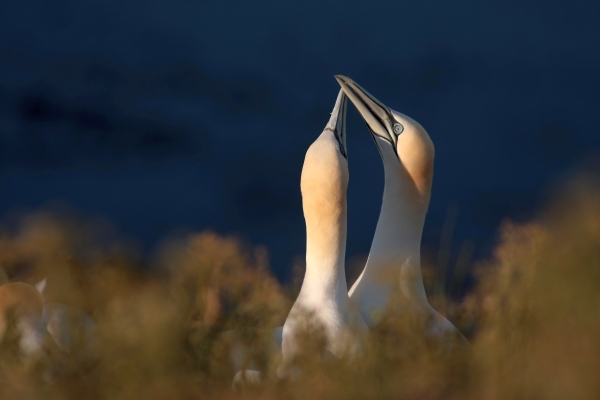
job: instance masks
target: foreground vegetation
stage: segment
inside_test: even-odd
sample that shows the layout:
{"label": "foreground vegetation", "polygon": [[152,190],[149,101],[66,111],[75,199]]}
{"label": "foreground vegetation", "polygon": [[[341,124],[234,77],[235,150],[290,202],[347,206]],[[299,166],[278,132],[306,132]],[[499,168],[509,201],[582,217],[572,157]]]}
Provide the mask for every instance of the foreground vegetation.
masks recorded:
{"label": "foreground vegetation", "polygon": [[[271,347],[272,328],[282,325],[294,297],[294,288],[282,288],[269,273],[266,249],[248,247],[237,240],[206,232],[168,241],[157,252],[151,265],[141,259],[134,247],[101,222],[43,213],[22,216],[6,223],[0,234],[0,263],[11,279],[32,282],[47,278],[46,301],[65,304],[72,308],[72,344],[68,349],[51,346],[40,357],[25,358],[16,351],[16,335],[6,334],[0,346],[0,399],[148,399],[269,398],[308,399],[600,399],[600,192],[590,179],[573,182],[532,221],[520,224],[505,222],[499,230],[500,239],[492,258],[477,265],[475,286],[460,302],[436,298],[433,304],[443,304],[450,319],[470,338],[469,350],[440,348],[422,337],[416,317],[390,312],[368,339],[367,350],[358,362],[303,359],[303,376],[299,381],[278,381],[274,378],[279,356]],[[265,385],[233,393],[230,381],[237,370],[248,367],[265,371]],[[85,311],[96,321],[93,335],[83,332],[75,316]],[[315,349],[323,345],[316,330],[305,344]]]}

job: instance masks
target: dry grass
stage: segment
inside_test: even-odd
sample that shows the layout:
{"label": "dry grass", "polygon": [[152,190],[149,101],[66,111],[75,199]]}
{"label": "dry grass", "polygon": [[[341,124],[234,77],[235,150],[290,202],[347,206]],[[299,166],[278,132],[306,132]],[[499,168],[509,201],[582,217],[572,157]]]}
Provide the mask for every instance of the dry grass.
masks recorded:
{"label": "dry grass", "polygon": [[[366,351],[357,362],[303,359],[302,378],[296,381],[267,380],[263,387],[234,394],[229,387],[236,369],[251,365],[272,378],[279,359],[271,344],[271,329],[282,324],[292,302],[289,289],[281,288],[268,272],[268,259],[265,248],[252,248],[236,240],[207,232],[164,243],[150,265],[140,258],[133,245],[119,238],[104,223],[84,222],[77,218],[40,213],[19,218],[0,230],[0,262],[10,277],[34,282],[44,276],[48,277],[47,299],[90,313],[96,324],[94,336],[85,336],[74,322],[75,345],[69,350],[51,351],[36,360],[24,359],[15,350],[16,339],[8,333],[0,347],[0,399],[32,398],[57,399],[289,398],[334,399],[600,399],[600,190],[589,180],[578,180],[564,190],[533,222],[518,225],[507,221],[500,229],[501,239],[492,258],[477,266],[478,283],[459,305],[446,298],[443,302],[453,321],[463,330],[471,332],[471,348],[449,350],[428,342],[420,333],[418,317],[405,314],[401,318],[391,312],[369,336]],[[317,334],[308,343],[318,349],[324,345]]]}

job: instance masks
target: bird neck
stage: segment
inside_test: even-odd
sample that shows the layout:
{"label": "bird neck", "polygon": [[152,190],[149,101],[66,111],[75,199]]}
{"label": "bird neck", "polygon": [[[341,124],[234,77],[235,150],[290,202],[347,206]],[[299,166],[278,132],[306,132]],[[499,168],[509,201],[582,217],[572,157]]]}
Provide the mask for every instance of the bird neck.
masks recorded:
{"label": "bird neck", "polygon": [[306,273],[301,291],[309,291],[313,298],[322,300],[339,298],[343,295],[347,296],[347,290],[345,274],[345,253],[346,247],[347,213],[345,200],[339,210],[325,218],[314,218],[309,214],[305,215],[307,234],[306,263]]}
{"label": "bird neck", "polygon": [[428,204],[428,199],[422,199],[404,167],[396,160],[387,163],[384,159],[385,181],[385,186],[380,214],[365,271],[368,267],[372,279],[382,279],[389,282],[399,278],[402,293],[414,301],[427,303],[421,272],[420,259],[420,246],[424,222]]}

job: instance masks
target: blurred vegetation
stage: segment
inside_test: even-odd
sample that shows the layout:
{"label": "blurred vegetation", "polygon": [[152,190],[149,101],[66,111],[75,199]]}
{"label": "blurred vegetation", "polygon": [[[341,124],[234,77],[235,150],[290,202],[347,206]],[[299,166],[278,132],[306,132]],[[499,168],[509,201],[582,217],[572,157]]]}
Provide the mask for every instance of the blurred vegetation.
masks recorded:
{"label": "blurred vegetation", "polygon": [[[67,213],[43,212],[13,218],[0,227],[0,262],[9,280],[35,283],[46,277],[45,302],[59,303],[92,317],[96,326],[91,334],[82,332],[76,320],[70,326],[76,339],[72,347],[49,350],[34,360],[18,356],[14,331],[9,329],[0,344],[0,399],[150,399],[267,398],[355,399],[600,399],[600,191],[596,181],[583,178],[572,182],[529,223],[506,222],[499,228],[499,242],[491,259],[477,263],[475,286],[459,302],[445,291],[458,292],[462,283],[447,282],[441,291],[425,265],[424,277],[432,288],[432,303],[470,338],[469,349],[445,348],[430,342],[420,333],[418,316],[389,313],[369,335],[365,352],[352,362],[333,359],[302,358],[302,377],[296,380],[275,379],[279,356],[272,338],[274,328],[283,324],[299,283],[283,289],[269,273],[267,250],[209,232],[166,241],[149,261],[140,257],[134,242],[118,236],[104,221],[91,221]],[[235,393],[230,386],[236,371],[246,368],[262,370],[266,379],[262,386]],[[322,336],[316,331],[308,337],[307,347],[323,348]],[[464,282],[465,268],[462,264],[454,278]],[[402,300],[393,301],[402,309]]]}

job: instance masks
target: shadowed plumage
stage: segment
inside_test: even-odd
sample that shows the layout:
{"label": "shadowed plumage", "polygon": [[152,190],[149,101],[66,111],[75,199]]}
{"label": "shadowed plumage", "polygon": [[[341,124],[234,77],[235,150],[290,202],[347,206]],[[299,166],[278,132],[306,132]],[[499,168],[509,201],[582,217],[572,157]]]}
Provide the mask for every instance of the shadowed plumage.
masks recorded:
{"label": "shadowed plumage", "polygon": [[302,172],[301,185],[303,208],[307,231],[306,272],[300,293],[284,325],[282,352],[284,364],[289,363],[295,356],[303,351],[296,337],[308,328],[307,324],[311,320],[322,328],[326,343],[325,348],[339,358],[358,344],[357,332],[363,332],[367,329],[363,320],[349,302],[345,276],[345,261],[347,218],[346,191],[349,179],[345,135],[346,97],[341,90],[329,122],[323,132],[307,151]]}
{"label": "shadowed plumage", "polygon": [[385,176],[385,185],[380,214],[367,262],[362,273],[349,292],[350,298],[358,305],[361,315],[369,326],[375,325],[384,312],[393,291],[399,290],[411,312],[416,312],[423,316],[426,332],[433,337],[450,335],[458,337],[461,341],[466,342],[461,333],[444,317],[431,307],[427,299],[421,274],[420,247],[423,227],[431,195],[435,150],[429,135],[420,124],[404,114],[391,110],[346,76],[336,75],[337,80],[346,94],[356,107],[366,122],[383,161]]}
{"label": "shadowed plumage", "polygon": [[43,299],[41,295],[35,287],[26,283],[16,282],[4,284],[0,286],[0,342],[4,339],[7,333],[9,319],[13,319],[19,338],[19,348],[22,354],[26,356],[31,357],[42,352],[45,345],[53,342],[43,322]]}

